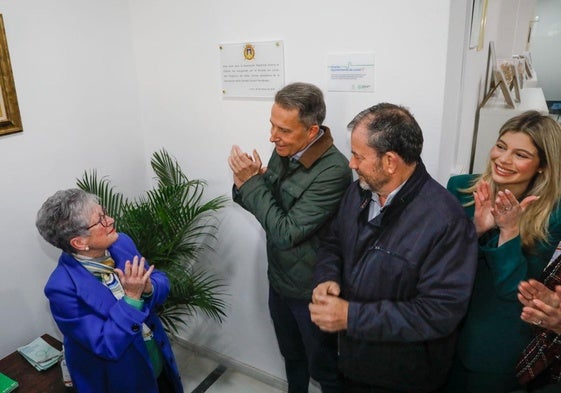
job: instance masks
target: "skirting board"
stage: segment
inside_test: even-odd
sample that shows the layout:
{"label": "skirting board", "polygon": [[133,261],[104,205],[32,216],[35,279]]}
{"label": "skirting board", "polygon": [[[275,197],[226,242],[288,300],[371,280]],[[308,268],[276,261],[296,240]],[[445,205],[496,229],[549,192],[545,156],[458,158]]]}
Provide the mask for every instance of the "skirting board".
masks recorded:
{"label": "skirting board", "polygon": [[232,358],[219,353],[206,347],[194,344],[180,337],[174,335],[170,337],[172,341],[184,348],[194,353],[199,354],[227,367],[227,368],[232,369],[273,387],[287,392],[288,387],[287,382],[277,377]]}

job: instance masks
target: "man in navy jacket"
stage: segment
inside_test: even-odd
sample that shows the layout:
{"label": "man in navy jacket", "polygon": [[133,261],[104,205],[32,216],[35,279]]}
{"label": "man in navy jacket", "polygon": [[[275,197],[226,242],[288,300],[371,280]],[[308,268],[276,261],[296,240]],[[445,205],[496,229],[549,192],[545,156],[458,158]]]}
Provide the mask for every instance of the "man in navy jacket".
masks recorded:
{"label": "man in navy jacket", "polygon": [[421,129],[414,118],[405,108],[385,103],[363,110],[348,126],[352,130],[350,167],[357,172],[358,180],[350,186],[342,200],[339,210],[320,248],[314,274],[315,287],[310,308],[312,320],[324,331],[339,332],[339,366],[345,377],[345,392],[434,392],[444,384],[453,355],[458,325],[466,312],[473,284],[477,255],[477,240],[474,227],[456,199],[428,174],[420,157],[423,141]]}

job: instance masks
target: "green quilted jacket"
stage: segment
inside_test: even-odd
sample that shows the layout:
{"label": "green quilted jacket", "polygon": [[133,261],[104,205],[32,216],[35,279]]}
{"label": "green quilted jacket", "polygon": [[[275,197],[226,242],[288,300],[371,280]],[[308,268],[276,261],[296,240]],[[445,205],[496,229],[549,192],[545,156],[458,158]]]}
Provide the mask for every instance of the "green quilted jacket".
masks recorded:
{"label": "green quilted jacket", "polygon": [[234,189],[234,201],[253,214],[265,230],[267,239],[268,275],[271,286],[282,295],[294,298],[310,298],[312,290],[311,286],[312,272],[321,235],[328,222],[337,210],[342,196],[352,181],[352,174],[346,158],[334,145],[329,128],[322,126],[324,134],[307,149],[299,160],[292,160],[286,157],[281,157],[274,151],[271,157],[265,173],[253,177],[243,184],[239,190]]}

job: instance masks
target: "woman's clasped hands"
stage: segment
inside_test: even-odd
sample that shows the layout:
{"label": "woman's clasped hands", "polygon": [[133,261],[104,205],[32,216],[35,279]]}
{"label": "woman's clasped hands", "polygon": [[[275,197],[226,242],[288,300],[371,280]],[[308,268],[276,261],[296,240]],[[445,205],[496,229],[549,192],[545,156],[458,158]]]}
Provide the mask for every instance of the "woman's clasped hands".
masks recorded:
{"label": "woman's clasped hands", "polygon": [[140,258],[135,256],[132,262],[127,260],[126,262],[124,271],[116,268],[115,271],[117,274],[127,297],[139,300],[143,294],[151,294],[153,289],[150,277],[155,265],[151,265],[148,270],[145,267],[145,257]]}

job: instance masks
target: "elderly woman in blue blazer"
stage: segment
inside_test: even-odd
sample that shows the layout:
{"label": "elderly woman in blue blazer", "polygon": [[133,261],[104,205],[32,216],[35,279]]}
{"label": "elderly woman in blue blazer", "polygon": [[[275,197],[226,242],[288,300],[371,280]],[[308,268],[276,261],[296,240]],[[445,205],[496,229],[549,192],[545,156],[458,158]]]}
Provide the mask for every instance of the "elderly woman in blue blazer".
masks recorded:
{"label": "elderly woman in blue blazer", "polygon": [[57,191],[44,202],[37,215],[36,225],[42,237],[52,245],[63,250],[60,258],[45,287],[45,294],[49,300],[52,315],[64,337],[65,356],[74,386],[79,393],[183,393],[182,385],[169,341],[156,312],[156,307],[164,302],[171,288],[165,274],[148,265],[140,254],[131,238],[115,231],[114,221],[99,204],[96,196],[77,189]]}

